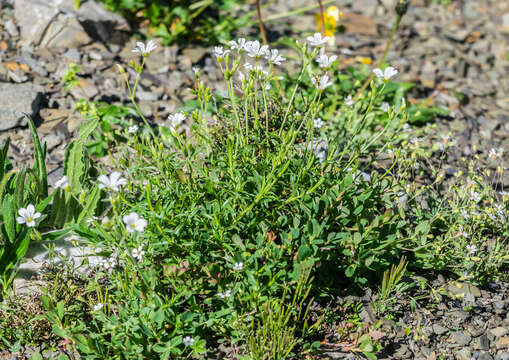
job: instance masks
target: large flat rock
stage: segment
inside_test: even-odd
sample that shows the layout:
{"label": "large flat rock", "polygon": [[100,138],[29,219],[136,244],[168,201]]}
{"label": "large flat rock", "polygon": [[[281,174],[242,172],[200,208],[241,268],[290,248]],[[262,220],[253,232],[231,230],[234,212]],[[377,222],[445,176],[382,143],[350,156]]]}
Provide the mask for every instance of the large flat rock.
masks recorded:
{"label": "large flat rock", "polygon": [[15,0],[14,3],[16,20],[21,32],[21,41],[23,45],[38,45],[50,47],[76,47],[90,43],[94,39],[105,42],[123,44],[129,35],[130,28],[125,19],[106,10],[103,5],[92,1],[83,1],[79,9],[74,9],[74,0]]}
{"label": "large flat rock", "polygon": [[17,126],[26,124],[26,119],[24,116],[25,113],[33,117],[39,112],[39,104],[44,92],[42,87],[40,86],[29,84],[20,84],[0,83],[0,131],[9,129]]}

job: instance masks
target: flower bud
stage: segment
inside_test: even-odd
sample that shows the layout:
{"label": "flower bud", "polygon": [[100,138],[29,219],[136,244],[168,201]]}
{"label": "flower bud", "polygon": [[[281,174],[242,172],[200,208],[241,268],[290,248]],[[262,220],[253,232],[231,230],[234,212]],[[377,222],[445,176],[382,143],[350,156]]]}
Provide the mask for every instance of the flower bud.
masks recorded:
{"label": "flower bud", "polygon": [[398,2],[395,9],[397,14],[399,17],[403,17],[407,12],[410,1],[408,0],[398,0]]}

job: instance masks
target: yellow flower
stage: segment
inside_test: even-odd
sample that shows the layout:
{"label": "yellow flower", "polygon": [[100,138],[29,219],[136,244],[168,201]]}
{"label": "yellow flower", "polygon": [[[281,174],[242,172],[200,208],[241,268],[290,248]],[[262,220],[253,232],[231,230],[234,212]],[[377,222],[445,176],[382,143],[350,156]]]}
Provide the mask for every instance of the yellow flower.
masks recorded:
{"label": "yellow flower", "polygon": [[[334,43],[334,33],[337,27],[340,18],[342,14],[336,6],[331,6],[323,13],[324,23],[324,36],[330,37],[329,43]],[[316,13],[315,16],[315,20],[317,24],[317,28],[320,32],[322,29],[322,17],[320,13]]]}

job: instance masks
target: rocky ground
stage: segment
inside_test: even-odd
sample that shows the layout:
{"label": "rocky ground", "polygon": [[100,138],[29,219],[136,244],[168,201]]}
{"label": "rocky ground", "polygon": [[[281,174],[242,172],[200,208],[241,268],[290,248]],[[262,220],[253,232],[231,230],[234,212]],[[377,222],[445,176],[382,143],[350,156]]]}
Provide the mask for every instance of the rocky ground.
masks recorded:
{"label": "rocky ground", "polygon": [[[132,51],[135,40],[126,21],[92,2],[85,2],[79,11],[74,10],[74,1],[0,0],[0,145],[10,136],[12,143],[10,156],[17,165],[31,160],[31,140],[22,112],[29,114],[37,121],[39,133],[48,146],[48,169],[51,184],[60,178],[65,148],[80,124],[81,118],[74,110],[74,103],[81,99],[123,102],[127,97],[116,64],[126,65],[137,56]],[[509,2],[502,0],[457,0],[445,8],[424,0],[414,0],[386,60],[400,70],[399,79],[415,83],[409,101],[421,101],[450,110],[450,117],[437,120],[436,134],[452,133],[459,145],[448,165],[452,174],[460,165],[459,158],[477,155],[486,160],[490,148],[501,147],[509,150]],[[411,312],[407,301],[396,310],[396,322],[385,322],[381,341],[385,345],[382,359],[509,359],[509,293],[507,284],[492,284],[482,290],[467,285],[455,290],[456,285],[443,279],[432,281],[433,288],[445,290],[444,294],[416,312]],[[189,90],[193,83],[193,66],[201,67],[204,81],[215,89],[220,89],[220,75],[209,49],[192,45],[182,47],[176,46],[161,47],[149,57],[137,96],[142,110],[152,122],[161,123],[172,112],[192,97]],[[355,64],[359,56],[371,58],[376,62],[382,53],[394,20],[391,0],[338,0],[335,4],[342,10],[345,33],[336,35],[336,46],[328,49],[340,56],[340,67]],[[270,39],[277,38],[278,34],[298,34],[315,29],[313,12],[267,24]],[[277,1],[266,10],[265,16],[312,4],[311,0]],[[79,85],[67,91],[60,80],[72,62],[82,66],[78,74]],[[324,358],[346,358],[353,357],[338,344],[324,353]],[[497,184],[500,188],[509,187],[509,176]],[[411,330],[411,337],[403,332],[408,326]],[[330,344],[337,343],[337,339],[330,338]],[[507,155],[504,166],[509,167]]]}

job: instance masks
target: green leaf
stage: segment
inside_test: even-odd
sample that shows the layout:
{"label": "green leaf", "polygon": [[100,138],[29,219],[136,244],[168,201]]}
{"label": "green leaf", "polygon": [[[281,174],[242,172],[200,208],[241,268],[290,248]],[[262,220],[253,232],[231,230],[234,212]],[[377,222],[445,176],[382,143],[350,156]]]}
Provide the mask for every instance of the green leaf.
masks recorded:
{"label": "green leaf", "polygon": [[81,183],[86,171],[85,157],[85,153],[83,149],[82,143],[78,141],[73,141],[67,146],[64,164],[64,173],[68,178],[72,194],[78,197],[82,190],[82,185]]}
{"label": "green leaf", "polygon": [[346,276],[351,278],[355,274],[356,266],[355,264],[351,264],[345,271],[345,274]]}
{"label": "green leaf", "polygon": [[100,190],[96,184],[91,191],[85,198],[84,203],[85,204],[83,209],[78,216],[77,223],[80,224],[87,220],[94,214],[98,204],[100,200]]}
{"label": "green leaf", "polygon": [[99,125],[100,124],[100,120],[96,118],[97,119],[92,119],[85,122],[79,129],[79,140],[84,141],[86,141],[90,135],[94,132]]}
{"label": "green leaf", "polygon": [[3,198],[2,211],[2,215],[4,223],[4,228],[8,237],[11,242],[14,242],[15,238],[15,229],[16,223],[15,221],[16,213],[13,202],[13,195],[8,194]]}
{"label": "green leaf", "polygon": [[29,127],[32,135],[32,139],[34,144],[34,154],[35,160],[34,167],[37,173],[38,177],[38,195],[43,198],[48,197],[48,188],[46,168],[45,164],[46,146],[42,147],[38,136],[36,128],[32,120],[29,116],[25,114],[28,120]]}

